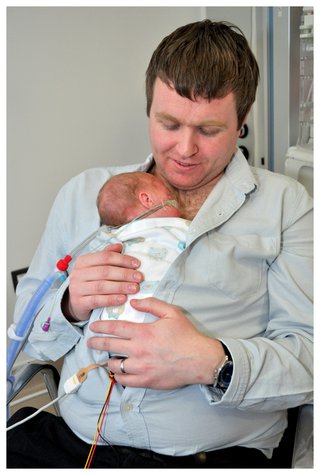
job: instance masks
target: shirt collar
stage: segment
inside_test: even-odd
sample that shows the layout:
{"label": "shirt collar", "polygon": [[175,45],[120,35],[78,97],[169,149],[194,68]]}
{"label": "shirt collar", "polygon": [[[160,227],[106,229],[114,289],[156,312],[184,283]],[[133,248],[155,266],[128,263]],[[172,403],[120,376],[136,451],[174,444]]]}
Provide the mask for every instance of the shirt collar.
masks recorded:
{"label": "shirt collar", "polygon": [[240,150],[238,149],[231,161],[227,167],[225,173],[225,178],[229,180],[232,185],[241,192],[247,195],[251,193],[256,189],[257,185],[255,178],[249,165],[246,159]]}
{"label": "shirt collar", "polygon": [[201,235],[213,229],[217,228],[227,221],[237,212],[250,196],[257,188],[257,184],[251,169],[241,151],[237,151],[226,169],[225,173],[215,185],[192,222],[189,229],[189,234],[187,242],[189,244]]}

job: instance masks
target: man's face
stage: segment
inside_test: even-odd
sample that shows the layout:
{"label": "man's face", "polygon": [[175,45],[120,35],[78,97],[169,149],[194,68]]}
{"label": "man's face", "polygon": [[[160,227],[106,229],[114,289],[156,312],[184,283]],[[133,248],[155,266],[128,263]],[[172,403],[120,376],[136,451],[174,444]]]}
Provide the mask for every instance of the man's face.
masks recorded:
{"label": "man's face", "polygon": [[237,118],[234,94],[230,93],[222,99],[207,100],[203,98],[199,98],[195,101],[182,97],[173,89],[157,78],[154,87],[154,91],[149,120],[150,136],[153,155],[156,163],[156,171],[175,188],[186,191],[199,189],[210,183],[214,184],[221,176],[236,150],[239,133],[237,126]]}

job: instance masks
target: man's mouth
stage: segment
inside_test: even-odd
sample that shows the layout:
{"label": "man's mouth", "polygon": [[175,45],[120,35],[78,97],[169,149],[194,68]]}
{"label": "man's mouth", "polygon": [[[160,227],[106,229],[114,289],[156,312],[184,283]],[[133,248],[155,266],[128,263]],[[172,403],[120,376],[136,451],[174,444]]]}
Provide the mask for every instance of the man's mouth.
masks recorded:
{"label": "man's mouth", "polygon": [[188,169],[192,168],[196,166],[195,164],[182,161],[176,160],[175,159],[173,160],[175,164],[179,167],[186,169]]}

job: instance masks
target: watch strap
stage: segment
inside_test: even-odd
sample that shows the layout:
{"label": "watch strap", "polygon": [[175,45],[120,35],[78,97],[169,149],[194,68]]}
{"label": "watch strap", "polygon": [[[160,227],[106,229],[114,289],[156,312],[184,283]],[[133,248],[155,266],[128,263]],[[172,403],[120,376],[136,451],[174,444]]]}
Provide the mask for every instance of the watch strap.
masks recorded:
{"label": "watch strap", "polygon": [[231,366],[232,368],[232,361],[233,363],[232,357],[228,349],[224,343],[220,341],[225,353],[225,359],[220,367],[216,368],[214,372],[213,381],[213,382],[212,386],[215,388],[219,388],[225,390],[227,386],[225,387],[221,387],[220,384],[220,374],[222,370],[223,370],[225,366]]}
{"label": "watch strap", "polygon": [[234,361],[232,359],[231,353],[230,353],[228,348],[227,347],[223,342],[219,340],[224,350],[226,356],[228,356],[228,360],[230,361]]}

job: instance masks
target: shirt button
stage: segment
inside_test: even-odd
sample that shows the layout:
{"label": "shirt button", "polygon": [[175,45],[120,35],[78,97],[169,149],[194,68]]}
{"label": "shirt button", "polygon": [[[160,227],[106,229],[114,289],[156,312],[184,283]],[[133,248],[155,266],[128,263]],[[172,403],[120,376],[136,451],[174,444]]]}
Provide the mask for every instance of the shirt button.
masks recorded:
{"label": "shirt button", "polygon": [[123,408],[125,412],[131,412],[133,408],[133,405],[129,403],[125,403]]}

